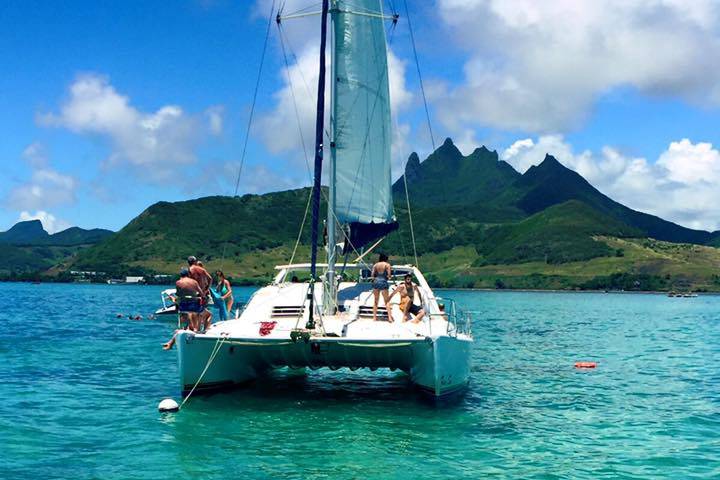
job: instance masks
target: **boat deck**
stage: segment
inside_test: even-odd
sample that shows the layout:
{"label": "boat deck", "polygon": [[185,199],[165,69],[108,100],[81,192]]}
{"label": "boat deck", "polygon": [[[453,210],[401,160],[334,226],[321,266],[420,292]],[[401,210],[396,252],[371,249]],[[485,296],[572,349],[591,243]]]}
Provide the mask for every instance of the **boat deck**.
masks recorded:
{"label": "boat deck", "polygon": [[[452,327],[445,316],[439,312],[435,299],[424,290],[422,295],[426,317],[420,322],[406,321],[399,305],[399,294],[393,297],[387,311],[381,298],[377,321],[373,320],[372,309],[374,300],[371,283],[344,282],[340,284],[338,291],[338,312],[333,315],[325,315],[319,320],[313,336],[318,337],[364,340],[408,340],[448,333]],[[282,283],[261,288],[249,302],[239,318],[213,324],[204,336],[213,337],[280,339],[289,339],[291,332],[304,329],[308,319],[306,294],[308,289],[307,283]],[[316,303],[322,305],[322,287],[316,289]],[[396,284],[391,284],[391,293]]]}

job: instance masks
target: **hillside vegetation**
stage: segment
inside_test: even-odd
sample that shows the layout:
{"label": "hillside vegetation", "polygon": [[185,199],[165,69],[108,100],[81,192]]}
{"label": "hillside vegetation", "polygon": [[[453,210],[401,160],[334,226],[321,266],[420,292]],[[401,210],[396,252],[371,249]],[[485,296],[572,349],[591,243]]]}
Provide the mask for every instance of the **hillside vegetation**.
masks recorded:
{"label": "hillside vegetation", "polygon": [[5,275],[40,271],[53,268],[58,269],[66,269],[72,262],[73,257],[81,250],[99,242],[111,236],[113,232],[102,229],[95,229],[87,230],[76,227],[72,227],[52,235],[45,231],[40,220],[32,220],[18,223],[6,232],[0,232],[0,246],[2,250],[0,257],[0,275]]}
{"label": "hillside vegetation", "polygon": [[[629,209],[602,194],[579,175],[548,155],[543,162],[521,175],[485,146],[464,157],[449,139],[423,162],[413,153],[406,168],[419,263],[434,285],[499,288],[611,288],[644,289],[699,288],[714,290],[720,288],[715,275],[720,256],[713,245],[719,234],[685,228],[654,216]],[[238,197],[210,197],[176,203],[160,202],[148,208],[118,233],[79,253],[72,260],[73,268],[100,270],[118,274],[134,272],[175,273],[185,257],[192,254],[202,258],[211,269],[222,268],[237,280],[255,283],[271,279],[273,265],[289,261],[311,191],[304,189]],[[395,262],[414,262],[403,176],[392,186],[400,229],[387,237],[379,250],[389,252]],[[308,218],[295,261],[307,261],[310,234]]]}

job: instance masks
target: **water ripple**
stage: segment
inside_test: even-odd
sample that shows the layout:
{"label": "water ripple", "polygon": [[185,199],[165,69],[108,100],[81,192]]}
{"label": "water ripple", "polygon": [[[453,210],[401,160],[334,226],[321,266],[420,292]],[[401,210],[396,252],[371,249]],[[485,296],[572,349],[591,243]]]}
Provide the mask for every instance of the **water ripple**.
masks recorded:
{"label": "water ripple", "polygon": [[[176,356],[158,348],[173,330],[172,321],[146,320],[159,301],[159,288],[82,285],[34,285],[4,284],[5,294],[15,301],[0,313],[7,330],[0,339],[0,379],[4,401],[0,403],[0,436],[4,444],[1,478],[226,478],[232,475],[245,478],[475,478],[494,475],[506,478],[707,478],[720,477],[720,375],[713,361],[720,353],[720,296],[681,300],[655,295],[620,295],[443,291],[472,313],[475,336],[471,389],[451,402],[432,402],[412,389],[404,373],[356,371],[279,372],[244,389],[193,398],[179,415],[160,415],[155,409],[160,398],[178,396]],[[596,370],[575,370],[575,360],[599,362]],[[117,313],[143,315],[144,321],[117,318]]]}

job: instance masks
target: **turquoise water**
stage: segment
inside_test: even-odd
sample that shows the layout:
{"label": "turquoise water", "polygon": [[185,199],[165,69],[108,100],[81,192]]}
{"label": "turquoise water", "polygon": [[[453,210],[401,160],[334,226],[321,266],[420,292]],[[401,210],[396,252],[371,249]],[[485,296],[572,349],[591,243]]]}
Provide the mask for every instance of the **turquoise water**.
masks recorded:
{"label": "turquoise water", "polygon": [[[5,328],[0,341],[0,446],[0,478],[421,478],[475,478],[492,475],[503,478],[718,478],[720,469],[720,297],[673,299],[657,295],[526,293],[443,291],[473,313],[475,339],[472,384],[466,396],[437,405],[411,390],[403,374],[317,371],[302,375],[280,374],[241,390],[191,399],[179,414],[162,415],[155,410],[162,397],[178,397],[176,354],[159,348],[172,332],[171,321],[117,319],[116,312],[147,314],[157,308],[161,287],[2,284],[6,300],[0,318]],[[572,367],[576,360],[598,361],[597,370],[579,371]]]}

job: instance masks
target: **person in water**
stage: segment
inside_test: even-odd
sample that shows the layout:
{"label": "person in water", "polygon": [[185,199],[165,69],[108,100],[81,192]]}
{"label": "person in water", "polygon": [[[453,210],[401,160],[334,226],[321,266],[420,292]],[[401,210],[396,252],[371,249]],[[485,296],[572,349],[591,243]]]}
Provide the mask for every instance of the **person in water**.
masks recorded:
{"label": "person in water", "polygon": [[232,288],[230,282],[226,278],[224,274],[220,269],[216,273],[216,277],[217,281],[215,290],[220,294],[222,300],[225,302],[226,306],[227,312],[231,312],[234,301]]}
{"label": "person in water", "polygon": [[[372,281],[374,299],[373,310],[373,320],[377,322],[377,312],[380,294],[382,293],[385,304],[387,309],[390,300],[389,291],[389,281],[392,276],[392,269],[387,255],[382,252],[379,256],[378,262],[374,264],[371,275]],[[392,318],[388,307],[388,320],[392,322]]]}
{"label": "person in water", "polygon": [[[185,324],[192,331],[199,331],[199,316],[204,308],[202,302],[202,291],[198,282],[189,277],[189,269],[183,267],[180,271],[180,278],[176,283],[176,295],[181,324]],[[177,334],[180,330],[176,330],[170,340],[163,345],[163,349],[167,350],[171,349],[175,342]]]}
{"label": "person in water", "polygon": [[422,297],[420,291],[419,286],[413,283],[411,274],[406,274],[403,281],[393,292],[389,298],[392,298],[396,293],[400,293],[400,308],[403,313],[404,321],[409,321],[411,313],[415,317],[412,323],[420,323],[425,315],[425,312],[422,306],[414,303],[415,294],[416,292],[422,305]]}
{"label": "person in water", "polygon": [[[213,281],[212,277],[197,259],[195,256],[190,256],[187,260],[189,267],[189,276],[198,283],[203,293],[202,298],[204,307],[208,306],[210,293],[209,291]],[[212,314],[207,308],[203,308],[203,310],[199,316],[199,323],[206,330],[210,327]]]}

